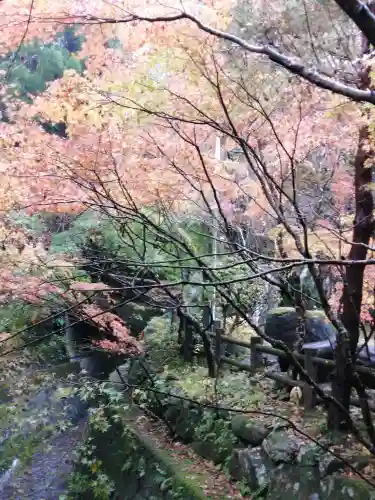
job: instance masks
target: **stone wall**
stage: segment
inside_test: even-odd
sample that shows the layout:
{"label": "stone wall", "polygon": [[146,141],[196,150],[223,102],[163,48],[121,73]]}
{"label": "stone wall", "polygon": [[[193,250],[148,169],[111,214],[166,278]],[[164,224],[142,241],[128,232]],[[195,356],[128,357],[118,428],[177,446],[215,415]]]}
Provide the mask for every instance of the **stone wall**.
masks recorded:
{"label": "stone wall", "polygon": [[[190,445],[196,453],[213,462],[227,467],[233,479],[246,483],[250,491],[267,500],[350,500],[354,498],[361,500],[375,500],[375,491],[363,481],[356,481],[345,476],[343,462],[315,444],[307,443],[287,425],[266,426],[261,421],[242,414],[236,414],[204,408],[197,404],[186,400],[184,392],[168,385],[168,381],[157,380],[156,387],[160,390],[159,394],[151,388],[143,393],[143,398],[139,402],[144,405],[154,414],[165,421],[181,441]],[[364,468],[368,463],[368,456],[353,457],[352,464],[358,469]],[[133,371],[130,383],[137,384],[137,374]],[[116,373],[110,377],[117,388],[116,382],[120,382]],[[122,372],[122,379],[126,378],[126,368]]]}
{"label": "stone wall", "polygon": [[[186,477],[186,473],[180,467],[176,460],[165,450],[160,449],[150,434],[146,434],[137,426],[135,413],[132,418],[126,417],[119,422],[113,423],[108,431],[104,432],[99,431],[90,433],[96,448],[95,456],[102,462],[102,469],[114,483],[118,497],[124,500],[142,499],[167,500],[200,500],[205,498],[203,489],[192,478]],[[87,500],[81,492],[79,500]]]}

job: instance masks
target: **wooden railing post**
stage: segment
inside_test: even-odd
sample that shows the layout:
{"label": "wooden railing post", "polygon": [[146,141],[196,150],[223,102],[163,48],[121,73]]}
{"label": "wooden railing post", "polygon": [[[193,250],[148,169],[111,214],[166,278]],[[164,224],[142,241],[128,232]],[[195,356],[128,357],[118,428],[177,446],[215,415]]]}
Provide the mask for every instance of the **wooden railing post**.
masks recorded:
{"label": "wooden railing post", "polygon": [[250,364],[251,368],[255,370],[261,366],[262,364],[262,359],[260,351],[259,351],[255,348],[262,343],[262,341],[261,337],[253,336],[255,337],[251,337],[250,342],[251,345],[250,350]]}
{"label": "wooden railing post", "polygon": [[[202,321],[203,325],[203,329],[207,329],[210,323],[211,319],[211,309],[209,305],[205,305],[204,307],[203,305],[203,317]],[[211,332],[211,329],[210,330]]]}
{"label": "wooden railing post", "polygon": [[[317,371],[316,367],[313,362],[313,358],[316,353],[316,349],[305,347],[304,350],[304,367],[307,373],[312,380],[315,381],[317,380]],[[313,409],[316,405],[316,395],[314,390],[308,382],[305,382],[303,388],[303,392],[304,406],[305,410]]]}
{"label": "wooden railing post", "polygon": [[171,329],[172,329],[174,325],[178,320],[178,315],[176,309],[172,309],[171,312],[170,316],[171,324]]}
{"label": "wooden railing post", "polygon": [[215,358],[217,369],[218,370],[220,365],[221,351],[222,342],[223,328],[222,330],[220,321],[216,320],[214,322],[215,343]]}

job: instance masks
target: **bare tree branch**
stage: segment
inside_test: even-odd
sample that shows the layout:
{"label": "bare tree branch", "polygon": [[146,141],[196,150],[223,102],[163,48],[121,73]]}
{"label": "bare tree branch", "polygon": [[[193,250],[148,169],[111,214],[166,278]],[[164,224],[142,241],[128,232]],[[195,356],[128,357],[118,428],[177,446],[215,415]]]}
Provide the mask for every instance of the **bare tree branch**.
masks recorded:
{"label": "bare tree branch", "polygon": [[[338,5],[352,20],[366,37],[372,45],[375,45],[375,15],[371,11],[368,4],[367,6],[363,1],[357,0],[334,0]],[[371,4],[374,2],[370,2],[370,6]]]}
{"label": "bare tree branch", "polygon": [[[144,21],[153,23],[160,22],[173,22],[186,19],[194,23],[205,32],[218,38],[232,43],[251,53],[263,55],[273,62],[286,69],[290,72],[321,88],[346,97],[357,102],[368,102],[375,105],[375,93],[370,90],[362,90],[342,83],[326,76],[310,67],[307,67],[300,59],[281,53],[273,47],[268,45],[254,44],[249,43],[237,36],[221,30],[212,27],[204,23],[196,17],[186,12],[183,12],[174,16],[166,16],[152,17],[131,15],[124,19],[101,19],[93,17],[85,19],[87,22],[95,24],[116,24],[127,23],[137,21]],[[365,6],[368,12],[366,19],[371,15],[374,19],[371,26],[375,34],[375,18],[370,12],[368,8]],[[349,3],[343,0],[338,4],[343,3],[362,4],[362,2],[351,0]],[[375,36],[373,33],[370,40],[374,40],[375,45]]]}

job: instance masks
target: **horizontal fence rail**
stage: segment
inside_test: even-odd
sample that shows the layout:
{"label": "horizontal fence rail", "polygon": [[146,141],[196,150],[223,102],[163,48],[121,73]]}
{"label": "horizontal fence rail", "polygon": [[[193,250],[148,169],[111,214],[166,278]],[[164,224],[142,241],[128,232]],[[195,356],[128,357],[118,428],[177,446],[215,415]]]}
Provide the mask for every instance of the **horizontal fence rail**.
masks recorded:
{"label": "horizontal fence rail", "polygon": [[[250,349],[250,351],[254,350],[260,353],[273,355],[276,357],[280,357],[285,359],[290,358],[290,355],[279,349],[269,346],[261,344],[261,337],[253,337],[251,342],[234,339],[230,337],[221,335],[221,342],[225,342]],[[313,356],[312,360],[314,364],[334,368],[335,366],[335,362],[321,357]],[[362,374],[371,375],[375,378],[375,369],[370,368],[362,365],[356,365],[356,372]],[[293,351],[293,356],[299,361],[304,361],[306,355]],[[216,338],[216,334],[214,332],[209,334],[212,338]],[[304,350],[307,350],[306,346]]]}
{"label": "horizontal fence rail", "polygon": [[[217,362],[229,365],[253,374],[255,370],[261,366],[261,358],[260,354],[267,354],[286,359],[291,358],[291,356],[282,350],[274,348],[270,346],[262,344],[262,339],[256,336],[251,338],[250,342],[237,339],[223,335],[224,330],[218,327],[214,332],[209,332],[209,335],[215,343],[215,355]],[[310,378],[315,381],[317,377],[317,367],[322,366],[335,369],[335,362],[315,355],[319,349],[313,345],[305,344],[303,347],[305,353],[293,352],[293,356],[302,364]],[[275,372],[267,371],[263,374],[269,378],[288,386],[301,388],[303,392],[304,409],[311,409],[315,407],[319,399],[311,385],[304,381],[296,380],[288,376]],[[246,348],[250,350],[250,365],[224,355],[220,355],[222,343],[226,343]],[[358,374],[366,375],[373,378],[375,384],[375,370],[367,366],[360,365],[356,365],[355,370]],[[360,400],[356,398],[351,398],[351,405],[359,407],[361,406]],[[369,401],[369,406],[372,411],[375,411],[375,404]],[[329,395],[332,389],[325,387],[325,392]],[[320,386],[327,386],[327,384],[323,384]]]}

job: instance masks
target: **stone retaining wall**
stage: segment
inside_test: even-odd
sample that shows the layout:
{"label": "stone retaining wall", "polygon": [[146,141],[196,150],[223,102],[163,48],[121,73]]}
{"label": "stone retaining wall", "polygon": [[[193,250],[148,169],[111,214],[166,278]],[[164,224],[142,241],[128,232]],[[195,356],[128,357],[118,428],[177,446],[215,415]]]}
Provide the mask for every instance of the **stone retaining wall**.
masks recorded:
{"label": "stone retaining wall", "polygon": [[[317,445],[302,440],[288,425],[266,426],[260,421],[241,414],[231,415],[227,412],[204,409],[203,407],[183,399],[183,391],[168,386],[166,381],[163,390],[168,396],[155,392],[150,388],[142,402],[151,412],[164,420],[182,442],[189,444],[197,454],[216,463],[225,465],[235,480],[245,482],[253,493],[267,500],[353,500],[375,500],[375,489],[363,481],[354,480],[345,476],[343,462]],[[352,465],[360,470],[368,464],[368,456],[360,456],[352,458]],[[118,375],[114,374],[111,378],[112,382],[119,382]],[[136,384],[136,376],[134,372],[130,383]],[[126,368],[122,372],[122,379],[126,378]]]}
{"label": "stone retaining wall", "polygon": [[[186,477],[186,472],[182,471],[177,462],[166,450],[161,450],[151,436],[143,432],[136,424],[136,415],[133,411],[133,418],[126,417],[120,422],[113,424],[107,432],[93,432],[91,436],[96,447],[95,457],[102,462],[102,469],[114,483],[118,497],[124,500],[143,499],[166,500],[202,500],[206,497],[201,487],[193,479]],[[81,493],[80,500],[84,500]]]}

